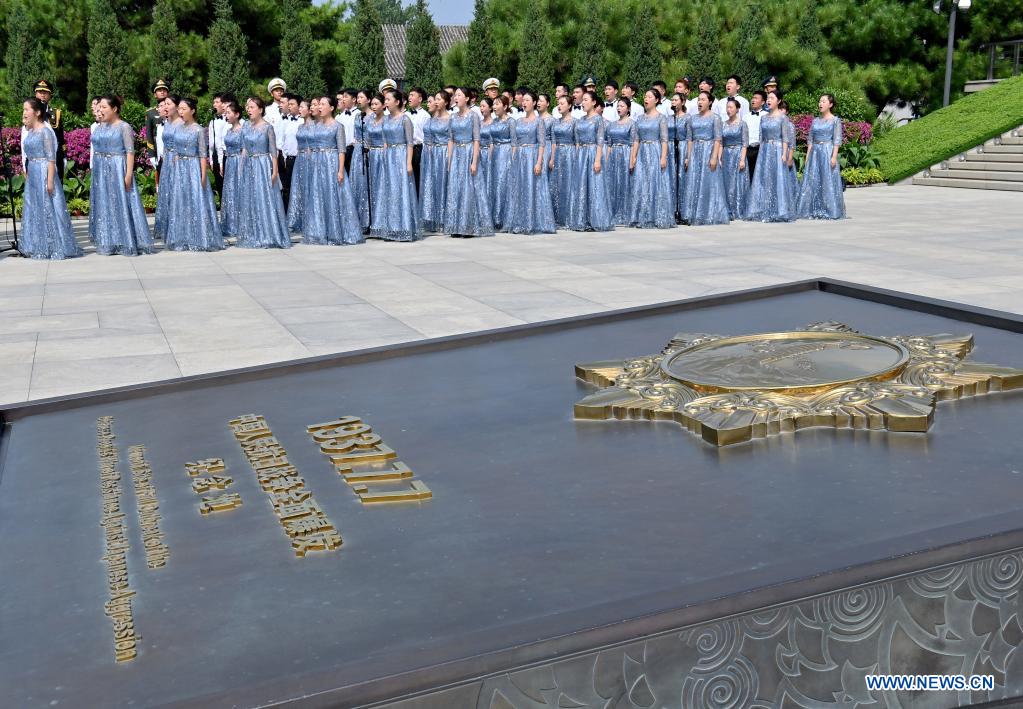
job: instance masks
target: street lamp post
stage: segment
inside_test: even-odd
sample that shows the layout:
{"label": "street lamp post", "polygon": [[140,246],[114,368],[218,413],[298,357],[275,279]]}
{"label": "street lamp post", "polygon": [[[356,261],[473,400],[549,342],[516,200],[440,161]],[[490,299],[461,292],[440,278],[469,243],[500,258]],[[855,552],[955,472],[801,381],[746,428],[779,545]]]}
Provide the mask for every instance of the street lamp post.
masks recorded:
{"label": "street lamp post", "polygon": [[[943,102],[943,106],[948,106],[950,101],[950,95],[952,71],[956,16],[958,10],[967,11],[972,4],[972,0],[950,0],[951,9],[949,17],[949,24],[944,85]],[[936,13],[940,14],[942,9],[942,0],[935,0],[933,8]]]}

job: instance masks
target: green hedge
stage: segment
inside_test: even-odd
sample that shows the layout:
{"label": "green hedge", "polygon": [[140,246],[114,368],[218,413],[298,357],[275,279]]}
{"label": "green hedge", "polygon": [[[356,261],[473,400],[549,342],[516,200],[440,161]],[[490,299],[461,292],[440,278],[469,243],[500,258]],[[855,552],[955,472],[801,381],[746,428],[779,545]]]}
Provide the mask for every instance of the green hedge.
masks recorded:
{"label": "green hedge", "polygon": [[946,107],[877,138],[873,144],[879,153],[881,171],[887,181],[894,182],[907,178],[933,165],[967,150],[1023,124],[1023,76],[1005,80],[988,89],[965,97]]}
{"label": "green hedge", "polygon": [[820,96],[825,93],[830,93],[835,96],[836,102],[835,114],[841,117],[845,121],[863,121],[872,124],[876,116],[876,110],[862,91],[853,91],[826,87],[818,91],[808,91],[804,89],[798,89],[784,93],[783,98],[788,102],[790,115],[806,114],[818,115]]}

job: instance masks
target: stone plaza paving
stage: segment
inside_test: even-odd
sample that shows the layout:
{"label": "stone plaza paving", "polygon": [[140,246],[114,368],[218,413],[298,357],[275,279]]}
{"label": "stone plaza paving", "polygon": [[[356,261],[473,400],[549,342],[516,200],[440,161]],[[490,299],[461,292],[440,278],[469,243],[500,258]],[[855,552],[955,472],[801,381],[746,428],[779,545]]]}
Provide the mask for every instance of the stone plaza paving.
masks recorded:
{"label": "stone plaza paving", "polygon": [[906,186],[847,190],[848,219],[840,222],[747,223],[656,231],[621,228],[613,232],[458,239],[437,235],[409,244],[374,241],[355,247],[298,246],[288,251],[231,249],[216,253],[164,253],[136,258],[88,256],[61,263],[0,258],[0,405],[415,340],[567,317],[816,277],[827,277],[1023,314],[1023,194]]}

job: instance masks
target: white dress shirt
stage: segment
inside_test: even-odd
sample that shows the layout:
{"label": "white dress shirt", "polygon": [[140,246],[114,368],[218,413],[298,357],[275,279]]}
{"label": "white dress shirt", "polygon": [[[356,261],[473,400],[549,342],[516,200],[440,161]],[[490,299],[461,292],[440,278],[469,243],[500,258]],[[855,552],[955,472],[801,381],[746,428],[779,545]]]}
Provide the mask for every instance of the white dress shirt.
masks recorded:
{"label": "white dress shirt", "polygon": [[614,122],[618,120],[617,105],[617,99],[610,102],[610,106],[606,100],[602,110],[602,116],[605,121]]}
{"label": "white dress shirt", "polygon": [[635,119],[644,115],[645,111],[644,107],[641,104],[631,100],[630,111],[630,117]]}
{"label": "white dress shirt", "polygon": [[278,149],[286,157],[297,157],[297,131],[302,122],[299,116],[289,116],[282,117],[279,127],[275,127],[275,137]]}
{"label": "white dress shirt", "polygon": [[[729,96],[715,100],[712,108],[712,112],[720,117],[723,123],[727,121],[727,103]],[[744,120],[749,113],[749,101],[740,95],[735,96],[740,105],[739,114],[740,119]]]}
{"label": "white dress shirt", "polygon": [[415,145],[422,145],[424,141],[424,128],[426,124],[430,119],[430,115],[423,107],[416,109],[409,109],[406,113],[412,123],[413,129],[413,139]]}
{"label": "white dress shirt", "polygon": [[687,115],[695,115],[699,112],[698,109],[698,97],[694,97],[686,100],[685,102],[686,110]]}
{"label": "white dress shirt", "polygon": [[224,158],[226,149],[224,145],[224,137],[230,126],[222,116],[218,116],[209,122],[208,156],[211,164],[213,164],[215,154],[217,159],[217,164],[223,165]]}
{"label": "white dress shirt", "polygon": [[657,111],[663,115],[670,117],[673,113],[671,104],[671,100],[668,98],[663,98],[657,106]]}
{"label": "white dress shirt", "polygon": [[517,119],[523,116],[524,112],[520,108],[513,105],[508,111],[508,115],[510,118]]}
{"label": "white dress shirt", "polygon": [[341,123],[345,131],[346,145],[354,145],[355,139],[355,132],[354,128],[356,119],[356,113],[358,109],[345,109],[337,115],[336,120]]}
{"label": "white dress shirt", "polygon": [[586,114],[581,105],[573,105],[571,112],[571,116],[575,119],[579,119],[585,116]]}
{"label": "white dress shirt", "polygon": [[743,119],[748,129],[748,143],[749,147],[759,146],[761,138],[760,122],[763,114],[767,112],[762,109],[754,115],[753,110]]}
{"label": "white dress shirt", "polygon": [[150,157],[150,162],[152,167],[156,168],[164,153],[163,134],[165,120],[161,118],[156,125],[156,134],[154,139],[154,143],[156,151],[156,155]]}

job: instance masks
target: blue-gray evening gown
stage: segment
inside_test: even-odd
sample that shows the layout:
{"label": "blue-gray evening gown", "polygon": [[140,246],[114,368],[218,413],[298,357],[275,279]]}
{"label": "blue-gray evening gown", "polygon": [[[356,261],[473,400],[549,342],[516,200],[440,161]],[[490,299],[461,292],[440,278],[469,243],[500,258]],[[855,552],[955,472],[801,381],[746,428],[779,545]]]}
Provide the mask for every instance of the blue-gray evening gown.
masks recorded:
{"label": "blue-gray evening gown", "polygon": [[672,112],[666,116],[668,128],[668,135],[669,145],[667,157],[668,164],[667,168],[670,178],[672,197],[673,216],[681,214],[681,206],[678,201],[677,185],[678,175],[681,166],[676,159],[682,154],[678,152],[679,144],[679,137],[677,131],[678,125],[677,118]]}
{"label": "blue-gray evening gown", "polygon": [[676,117],[676,134],[679,152],[674,185],[676,194],[676,202],[678,215],[684,223],[685,202],[687,173],[684,167],[686,153],[688,149],[688,127],[692,117],[688,112]]}
{"label": "blue-gray evening gown", "polygon": [[481,118],[480,135],[480,145],[479,168],[482,172],[486,186],[489,201],[490,199],[490,190],[489,179],[490,177],[489,164],[493,142],[492,138],[491,129],[492,123],[483,122]]}
{"label": "blue-gray evening gown", "polygon": [[706,116],[700,115],[693,116],[689,122],[687,137],[692,145],[692,152],[688,159],[687,181],[683,216],[690,225],[721,224],[729,222],[728,200],[726,191],[723,164],[719,162],[714,170],[710,169],[710,161],[715,149],[715,144],[722,140],[722,124],[720,118],[715,114],[709,112]]}
{"label": "blue-gray evening gown", "polygon": [[760,121],[761,137],[760,148],[748,198],[745,219],[750,221],[773,222],[787,222],[796,219],[796,206],[792,201],[788,183],[788,168],[782,163],[786,144],[784,123],[788,120],[778,112],[774,114],[764,114]]}
{"label": "blue-gray evening gown", "polygon": [[675,225],[673,195],[672,175],[660,165],[662,146],[666,146],[669,151],[667,118],[661,114],[651,118],[645,114],[634,120],[639,147],[631,184],[629,224],[634,227],[645,228],[669,228]]}
{"label": "blue-gray evening gown", "polygon": [[512,139],[514,150],[506,199],[506,212],[502,230],[518,234],[556,233],[556,227],[551,203],[546,170],[541,167],[539,176],[534,173],[539,160],[544,160],[546,133],[543,120],[536,117],[529,120],[523,118],[515,120],[512,125]]}
{"label": "blue-gray evening gown", "polygon": [[[544,170],[550,172],[550,163],[551,147],[553,139],[553,126],[560,121],[560,117],[550,114],[546,114],[540,118],[544,121],[545,137],[545,143],[547,147],[544,162]],[[548,183],[550,186],[552,183],[549,176]],[[553,200],[552,205],[553,208]]]}
{"label": "blue-gray evening gown", "polygon": [[[286,213],[287,227],[291,233],[301,233],[303,225],[304,199],[303,195],[307,189],[307,176],[308,162],[311,155],[309,143],[310,132],[313,125],[313,121],[303,121],[299,126],[296,132],[296,156],[292,170],[289,201]],[[226,236],[224,213],[222,201],[222,229]]]}
{"label": "blue-gray evening gown", "polygon": [[745,121],[739,119],[735,123],[725,122],[722,127],[722,168],[724,172],[724,176],[729,215],[730,219],[741,219],[745,213],[750,187],[750,180],[748,176],[748,164],[744,164],[744,169],[740,171],[739,166],[743,151],[748,145],[748,127]]}
{"label": "blue-gray evening gown", "polygon": [[575,132],[577,145],[573,187],[571,194],[572,205],[569,211],[569,228],[579,231],[608,231],[614,228],[606,177],[602,159],[601,172],[594,172],[594,164],[598,155],[602,156],[605,140],[605,123],[603,117],[598,114],[592,117],[586,116],[576,121]]}
{"label": "blue-gray evening gown", "polygon": [[221,230],[223,236],[237,237],[239,235],[242,198],[241,181],[243,158],[242,125],[237,129],[229,128],[224,136],[224,144],[225,148],[220,210]]}
{"label": "blue-gray evening gown", "polygon": [[635,124],[630,117],[622,121],[608,123],[605,130],[605,159],[603,165],[608,189],[611,215],[613,223],[617,225],[627,225],[630,221],[631,202],[630,197],[632,174],[629,169],[632,144],[638,140]]}
{"label": "blue-gray evening gown", "polygon": [[237,245],[244,248],[290,248],[291,242],[281,191],[280,177],[271,182],[274,161],[278,153],[274,130],[270,123],[264,121],[258,126],[251,123],[245,126],[242,132],[244,155],[241,178],[242,205],[240,212],[240,226]]}
{"label": "blue-gray evening gown", "polygon": [[303,243],[321,245],[349,245],[363,242],[364,238],[360,222],[357,214],[349,174],[339,183],[338,175],[341,170],[341,156],[345,154],[346,140],[343,124],[336,121],[312,124],[308,133],[309,157],[304,174],[306,180],[303,195]]}
{"label": "blue-gray evening gown", "polygon": [[450,119],[446,117],[441,118],[431,117],[424,127],[424,143],[421,156],[420,175],[420,203],[421,217],[424,230],[430,232],[443,231],[448,179],[448,130]]}
{"label": "blue-gray evening gown", "polygon": [[384,148],[382,152],[381,174],[378,185],[373,188],[374,202],[370,233],[373,237],[394,241],[414,241],[422,235],[422,229],[413,175],[408,170],[408,148],[413,145],[413,125],[406,114],[386,115],[380,126]]}
{"label": "blue-gray evening gown", "polygon": [[349,174],[352,181],[350,187],[361,230],[365,233],[369,227],[369,216],[370,210],[369,203],[368,176],[363,134],[365,117],[360,111],[356,111],[354,123],[354,145]]}
{"label": "blue-gray evening gown", "polygon": [[131,255],[152,253],[153,241],[139,193],[133,178],[131,190],[125,191],[124,182],[128,154],[134,155],[134,135],[131,127],[124,120],[113,124],[100,123],[91,133],[92,156],[89,225],[90,240],[95,244],[97,253],[104,255],[116,254]]}
{"label": "blue-gray evening gown", "polygon": [[[573,189],[576,179],[574,172],[577,168],[575,126],[575,120],[569,116],[556,121],[551,127],[550,134],[551,142],[548,146],[548,153],[553,152],[553,167],[550,171],[549,180],[552,208],[556,224],[560,226],[568,226],[570,212],[573,205]],[[544,161],[550,163],[552,159],[548,158]]]}
{"label": "blue-gray evening gown", "polygon": [[[798,176],[794,159],[792,163],[787,169],[786,182],[788,189],[791,203],[796,211],[795,217],[798,218],[798,213],[799,185]],[[790,153],[796,150],[796,139],[795,126],[786,114],[783,134]]]}
{"label": "blue-gray evening gown", "polygon": [[203,180],[202,163],[208,153],[205,127],[194,123],[178,126],[174,133],[175,161],[166,244],[167,250],[194,251],[220,250],[224,247],[210,180]]}
{"label": "blue-gray evening gown", "polygon": [[164,123],[162,127],[162,138],[163,148],[162,165],[160,170],[157,197],[157,204],[154,222],[154,231],[156,238],[166,241],[167,230],[172,209],[175,170],[176,166],[175,133],[183,125],[182,121],[178,120],[170,123]]}
{"label": "blue-gray evening gown", "polygon": [[25,162],[25,179],[23,197],[20,246],[22,252],[34,259],[62,259],[81,256],[82,252],[75,241],[59,174],[55,170],[53,195],[48,194],[46,185],[49,163],[55,163],[57,146],[56,137],[51,127],[45,123],[39,127],[26,132],[21,147]]}
{"label": "blue-gray evening gown", "polygon": [[811,145],[810,154],[805,164],[797,211],[800,218],[819,219],[840,219],[846,217],[840,163],[833,168],[831,164],[831,157],[835,146],[842,143],[842,121],[837,117],[828,120],[818,117],[813,119],[808,140]]}
{"label": "blue-gray evening gown", "polygon": [[490,131],[492,146],[488,156],[487,167],[488,172],[487,181],[493,222],[496,230],[502,230],[506,218],[508,207],[507,195],[510,185],[512,158],[512,119],[506,118],[502,120],[493,120],[490,125]]}
{"label": "blue-gray evening gown", "polygon": [[480,138],[481,118],[474,112],[470,111],[465,114],[456,115],[448,120],[448,137],[453,146],[448,177],[443,231],[448,234],[463,236],[481,236],[494,234],[494,229],[485,177],[477,159],[477,172],[472,175],[471,168],[474,149]]}

